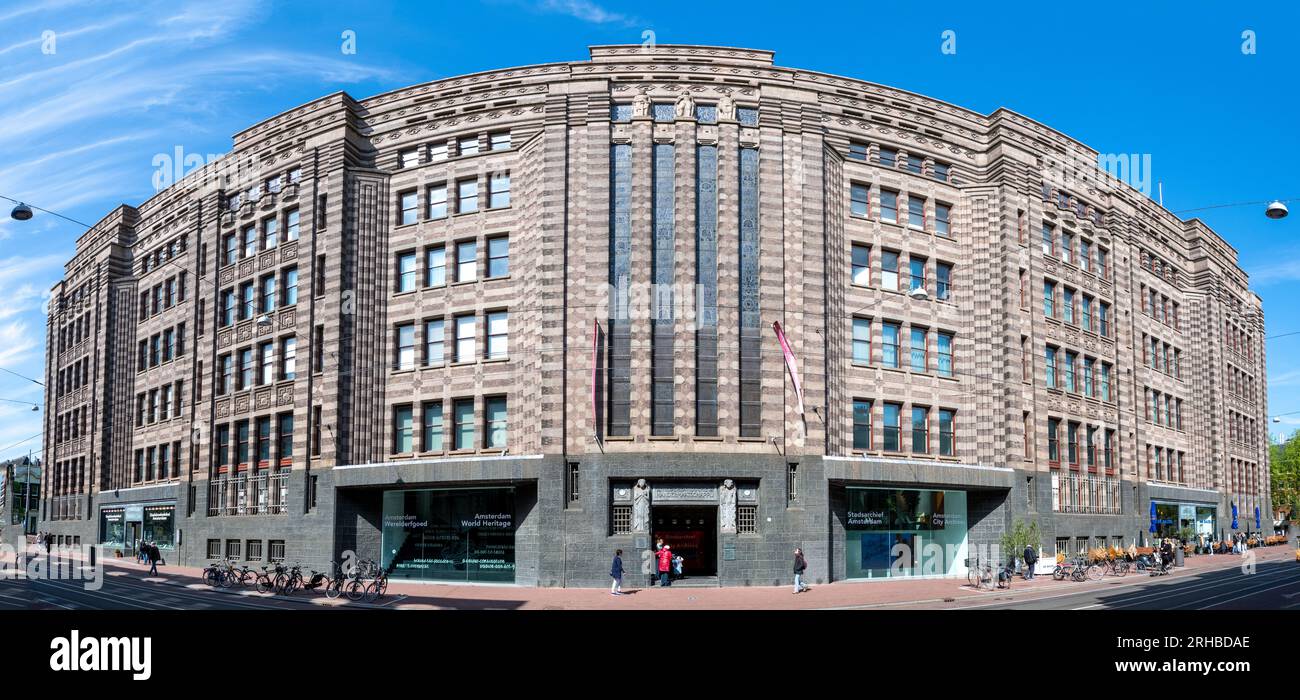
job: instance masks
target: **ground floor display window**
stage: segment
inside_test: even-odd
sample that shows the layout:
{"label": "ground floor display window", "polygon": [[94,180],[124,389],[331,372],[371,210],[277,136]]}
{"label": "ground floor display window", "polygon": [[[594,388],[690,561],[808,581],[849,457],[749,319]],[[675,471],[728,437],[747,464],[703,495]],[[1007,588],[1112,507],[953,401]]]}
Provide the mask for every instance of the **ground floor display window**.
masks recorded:
{"label": "ground floor display window", "polygon": [[161,549],[171,549],[174,544],[175,520],[175,505],[167,505],[163,506],[147,506],[143,508],[143,541],[154,543]]}
{"label": "ground floor display window", "polygon": [[515,497],[513,488],[476,488],[472,489],[427,489],[386,491],[383,498],[382,527],[383,566],[396,578],[435,580],[514,583],[515,574]]}
{"label": "ground floor display window", "polygon": [[1152,501],[1152,523],[1154,535],[1159,538],[1172,537],[1181,537],[1189,530],[1193,537],[1200,535],[1214,536],[1216,529],[1217,506]]}
{"label": "ground floor display window", "polygon": [[925,576],[964,576],[967,551],[967,494],[962,491],[868,488],[849,487],[847,491],[846,574],[849,579],[862,579]]}
{"label": "ground floor display window", "polygon": [[105,545],[116,546],[125,546],[125,512],[123,508],[101,509],[100,520],[100,542]]}

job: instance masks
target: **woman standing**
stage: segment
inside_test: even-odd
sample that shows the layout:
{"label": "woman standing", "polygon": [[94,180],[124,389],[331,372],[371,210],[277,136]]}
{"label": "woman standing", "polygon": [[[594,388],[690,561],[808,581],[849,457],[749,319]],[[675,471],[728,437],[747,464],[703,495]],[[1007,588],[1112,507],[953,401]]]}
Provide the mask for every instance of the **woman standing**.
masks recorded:
{"label": "woman standing", "polygon": [[807,563],[801,548],[796,547],[794,551],[794,564],[793,568],[794,574],[794,588],[793,593],[796,594],[810,589],[803,583],[802,578],[807,568]]}

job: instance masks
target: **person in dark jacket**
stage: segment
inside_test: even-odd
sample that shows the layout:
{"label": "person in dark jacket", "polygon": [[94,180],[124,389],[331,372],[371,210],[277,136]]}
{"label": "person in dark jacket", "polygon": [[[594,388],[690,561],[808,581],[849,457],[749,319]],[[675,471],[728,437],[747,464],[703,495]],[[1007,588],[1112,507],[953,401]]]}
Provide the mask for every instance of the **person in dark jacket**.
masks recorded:
{"label": "person in dark jacket", "polygon": [[623,550],[617,549],[612,561],[610,575],[613,580],[610,591],[611,595],[622,595],[621,586],[624,570],[621,555]]}
{"label": "person in dark jacket", "polygon": [[810,589],[803,583],[802,578],[807,568],[807,562],[800,547],[796,547],[794,551],[794,563],[793,567],[794,577],[794,588],[793,593],[796,594]]}
{"label": "person in dark jacket", "polygon": [[1027,580],[1033,580],[1034,576],[1034,568],[1038,559],[1036,549],[1031,545],[1027,545],[1024,551],[1024,559],[1026,567],[1024,578]]}
{"label": "person in dark jacket", "polygon": [[146,557],[150,565],[149,575],[153,576],[157,576],[157,566],[160,555],[158,548],[152,543],[146,543],[143,547]]}

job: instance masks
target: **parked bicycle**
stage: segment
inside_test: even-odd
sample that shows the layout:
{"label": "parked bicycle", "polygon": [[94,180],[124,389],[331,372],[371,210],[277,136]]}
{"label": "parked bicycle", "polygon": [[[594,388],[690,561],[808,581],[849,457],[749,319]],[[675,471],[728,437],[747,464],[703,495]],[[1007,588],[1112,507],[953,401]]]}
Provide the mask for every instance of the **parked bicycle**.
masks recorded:
{"label": "parked bicycle", "polygon": [[210,586],[215,587],[222,587],[229,588],[235,581],[235,568],[233,562],[224,560],[222,561],[214,561],[204,568],[202,576],[205,583]]}
{"label": "parked bicycle", "polygon": [[966,565],[968,569],[968,584],[972,587],[978,589],[993,589],[994,573],[991,565],[988,561],[981,562],[979,557],[966,559]]}

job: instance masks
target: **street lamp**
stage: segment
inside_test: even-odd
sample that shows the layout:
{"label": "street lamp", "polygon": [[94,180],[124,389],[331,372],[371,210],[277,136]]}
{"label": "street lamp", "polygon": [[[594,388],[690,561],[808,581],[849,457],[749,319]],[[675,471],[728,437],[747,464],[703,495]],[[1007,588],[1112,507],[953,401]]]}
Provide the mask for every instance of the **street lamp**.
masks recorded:
{"label": "street lamp", "polygon": [[909,291],[908,296],[917,300],[928,300],[928,293],[924,287],[915,287]]}
{"label": "street lamp", "polygon": [[32,207],[20,202],[11,210],[11,218],[21,221],[25,221],[31,219],[33,215]]}
{"label": "street lamp", "polygon": [[1275,200],[1267,205],[1265,215],[1271,219],[1281,219],[1286,217],[1289,212],[1285,204],[1280,200]]}

